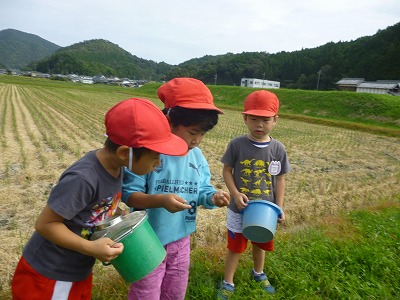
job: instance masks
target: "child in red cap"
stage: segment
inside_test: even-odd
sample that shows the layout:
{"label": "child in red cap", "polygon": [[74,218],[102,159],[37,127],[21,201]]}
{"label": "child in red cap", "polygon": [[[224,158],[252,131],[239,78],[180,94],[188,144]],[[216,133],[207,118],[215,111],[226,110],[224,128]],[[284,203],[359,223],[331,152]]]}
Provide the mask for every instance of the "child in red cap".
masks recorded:
{"label": "child in red cap", "polygon": [[161,165],[155,171],[142,177],[127,171],[124,177],[123,194],[123,200],[128,206],[140,209],[147,209],[148,219],[154,230],[167,252],[165,259],[155,270],[144,278],[131,284],[128,299],[153,300],[184,299],[187,290],[190,259],[190,234],[196,230],[196,213],[200,205],[208,209],[229,204],[229,194],[221,190],[217,191],[210,183],[211,176],[208,164],[204,156],[198,147],[207,131],[211,130],[217,123],[218,115],[223,112],[214,105],[211,92],[201,81],[191,78],[176,78],[161,86],[158,90],[158,95],[165,107],[163,110],[170,122],[172,132],[186,141],[190,151],[184,156],[175,156],[161,155]]}
{"label": "child in red cap", "polygon": [[[242,233],[242,210],[247,206],[247,202],[256,199],[271,201],[282,208],[284,199],[285,179],[284,175],[291,170],[284,145],[270,136],[270,132],[277,123],[279,105],[279,101],[276,95],[263,89],[249,94],[245,101],[243,114],[244,122],[248,129],[248,134],[233,139],[229,144],[221,160],[224,165],[223,170],[224,181],[230,192],[231,199],[227,212],[228,246],[225,268],[224,279],[218,292],[218,299],[228,299],[234,290],[233,278],[242,253],[246,250],[248,241]],[[265,243],[259,243],[251,241],[254,266],[250,273],[254,280],[261,282],[264,290],[272,295],[275,291],[264,272],[265,251],[273,251],[274,247],[273,240]],[[285,217],[283,212],[277,222],[283,222]]]}
{"label": "child in red cap", "polygon": [[121,198],[121,190],[124,165],[137,174],[145,174],[154,170],[160,163],[159,157],[160,153],[171,155],[181,155],[187,152],[187,145],[183,140],[172,134],[167,120],[158,107],[148,100],[132,98],[118,103],[107,112],[105,119],[107,138],[103,147],[89,152],[63,172],[58,182],[51,191],[46,205],[35,223],[35,231],[26,245],[12,280],[12,291],[13,299],[47,300],[54,299],[91,299],[92,281],[92,269],[96,258],[104,262],[112,260],[123,251],[123,244],[114,242],[108,238],[102,238],[93,241],[89,240],[97,223],[115,214]]}

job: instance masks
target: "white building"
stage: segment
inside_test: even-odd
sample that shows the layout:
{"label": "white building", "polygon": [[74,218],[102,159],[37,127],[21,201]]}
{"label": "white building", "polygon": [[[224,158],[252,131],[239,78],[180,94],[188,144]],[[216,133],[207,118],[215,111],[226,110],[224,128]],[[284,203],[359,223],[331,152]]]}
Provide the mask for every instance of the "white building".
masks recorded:
{"label": "white building", "polygon": [[89,84],[93,84],[94,82],[92,77],[86,76],[80,76],[79,79],[81,83]]}
{"label": "white building", "polygon": [[242,78],[241,81],[241,86],[244,87],[258,88],[273,89],[279,89],[280,87],[280,82],[275,81],[265,80],[253,78]]}
{"label": "white building", "polygon": [[386,94],[395,93],[399,91],[399,83],[397,82],[391,82],[379,81],[377,82],[363,82],[357,85],[357,87],[356,92],[360,92],[378,94]]}

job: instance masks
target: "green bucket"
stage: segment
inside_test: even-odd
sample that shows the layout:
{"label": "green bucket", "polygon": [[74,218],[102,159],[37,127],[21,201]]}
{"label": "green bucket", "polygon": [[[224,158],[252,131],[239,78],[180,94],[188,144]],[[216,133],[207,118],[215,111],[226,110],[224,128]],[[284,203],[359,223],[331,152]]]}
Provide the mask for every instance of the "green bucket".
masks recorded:
{"label": "green bucket", "polygon": [[150,273],[162,262],[166,255],[166,251],[149,223],[146,211],[136,211],[122,217],[118,223],[93,234],[92,239],[107,237],[116,242],[121,242],[124,246],[123,252],[110,262],[127,283],[131,283],[141,279]]}

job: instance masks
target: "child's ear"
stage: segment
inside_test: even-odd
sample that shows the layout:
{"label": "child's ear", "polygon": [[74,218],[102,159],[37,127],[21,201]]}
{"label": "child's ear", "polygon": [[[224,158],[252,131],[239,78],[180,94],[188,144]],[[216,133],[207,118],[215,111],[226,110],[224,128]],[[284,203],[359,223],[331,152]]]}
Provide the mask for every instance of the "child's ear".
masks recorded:
{"label": "child's ear", "polygon": [[127,146],[119,146],[116,151],[116,155],[120,158],[119,159],[123,160],[127,160],[129,157],[129,147]]}
{"label": "child's ear", "polygon": [[274,118],[274,122],[273,125],[275,126],[277,124],[279,116],[277,114]]}

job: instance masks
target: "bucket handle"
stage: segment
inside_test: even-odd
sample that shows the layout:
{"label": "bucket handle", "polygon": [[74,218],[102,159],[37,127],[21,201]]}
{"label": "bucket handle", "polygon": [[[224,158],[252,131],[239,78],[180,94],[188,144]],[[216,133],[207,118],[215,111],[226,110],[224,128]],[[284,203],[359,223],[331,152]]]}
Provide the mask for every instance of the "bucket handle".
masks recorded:
{"label": "bucket handle", "polygon": [[[282,217],[282,210],[279,206],[278,208],[279,208],[277,213],[278,215],[278,217]],[[244,209],[243,209],[239,211],[240,214],[244,214]],[[250,199],[248,202],[251,201]],[[267,201],[266,199],[265,201]]]}
{"label": "bucket handle", "polygon": [[[114,242],[111,246],[111,247],[113,246],[124,238],[132,232],[132,228],[131,230],[129,230],[121,235],[122,236],[118,237],[118,241],[114,241]],[[110,260],[109,262],[103,262],[101,263],[105,266],[109,266],[111,264]]]}

